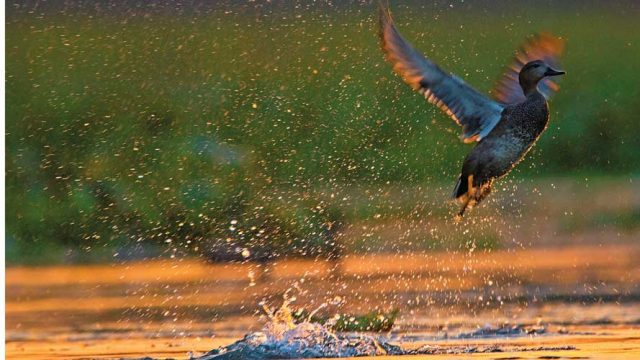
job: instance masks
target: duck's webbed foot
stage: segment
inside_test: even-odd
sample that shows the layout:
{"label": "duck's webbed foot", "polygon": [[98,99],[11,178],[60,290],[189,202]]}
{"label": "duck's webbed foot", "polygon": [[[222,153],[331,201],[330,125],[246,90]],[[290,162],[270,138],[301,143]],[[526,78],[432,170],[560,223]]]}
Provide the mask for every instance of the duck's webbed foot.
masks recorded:
{"label": "duck's webbed foot", "polygon": [[474,175],[469,175],[467,179],[467,192],[462,196],[458,198],[462,205],[460,210],[453,219],[457,222],[461,221],[463,217],[466,210],[471,209],[476,205],[482,201],[486,196],[490,194],[492,187],[493,179],[489,181],[482,182],[478,182],[474,181]]}

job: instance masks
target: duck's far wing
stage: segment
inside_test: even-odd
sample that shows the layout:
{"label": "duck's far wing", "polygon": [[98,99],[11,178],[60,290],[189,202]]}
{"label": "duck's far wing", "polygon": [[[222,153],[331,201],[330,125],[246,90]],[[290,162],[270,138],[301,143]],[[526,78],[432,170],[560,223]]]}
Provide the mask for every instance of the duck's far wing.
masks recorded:
{"label": "duck's far wing", "polygon": [[435,64],[423,56],[406,41],[397,30],[390,16],[388,9],[381,5],[380,16],[380,36],[382,48],[388,61],[392,63],[394,71],[400,75],[406,83],[423,95],[431,103],[436,105],[445,112],[463,128],[461,139],[465,142],[479,141],[487,135],[500,120],[504,106],[479,93],[459,78],[446,73]]}
{"label": "duck's far wing", "polygon": [[[538,60],[542,60],[548,65],[555,69],[560,68],[559,63],[561,58],[564,53],[566,45],[566,41],[549,33],[540,33],[526,40],[524,44],[518,49],[512,61],[497,82],[492,94],[495,99],[504,104],[511,104],[520,102],[526,100],[518,81],[520,69],[528,62]],[[559,90],[559,86],[555,81],[545,77],[538,85],[539,91],[548,99]]]}

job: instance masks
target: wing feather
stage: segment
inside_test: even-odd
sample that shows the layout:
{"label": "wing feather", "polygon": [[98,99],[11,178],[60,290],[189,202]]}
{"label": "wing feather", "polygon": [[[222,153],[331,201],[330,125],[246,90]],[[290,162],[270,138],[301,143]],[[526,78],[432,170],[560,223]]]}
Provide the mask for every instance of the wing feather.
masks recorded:
{"label": "wing feather", "polygon": [[463,128],[461,137],[464,142],[478,141],[485,137],[495,126],[500,120],[504,106],[479,93],[458,77],[446,73],[439,67],[421,54],[401,36],[396,28],[387,8],[381,5],[380,16],[380,33],[381,45],[387,59],[393,66],[393,70],[401,76],[406,83],[425,97],[428,102],[437,106]]}

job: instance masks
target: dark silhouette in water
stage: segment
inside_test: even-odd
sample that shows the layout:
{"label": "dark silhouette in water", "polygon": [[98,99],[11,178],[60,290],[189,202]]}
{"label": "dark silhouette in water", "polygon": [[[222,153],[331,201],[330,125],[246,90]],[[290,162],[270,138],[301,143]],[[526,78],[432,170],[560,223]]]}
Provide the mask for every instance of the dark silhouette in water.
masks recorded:
{"label": "dark silhouette in water", "polygon": [[552,68],[564,51],[564,41],[548,34],[541,34],[527,41],[517,54],[513,62],[499,81],[494,92],[494,101],[483,95],[455,76],[448,74],[413,48],[398,32],[388,10],[381,4],[380,17],[380,35],[382,48],[388,61],[393,64],[393,69],[414,89],[445,112],[462,127],[462,141],[479,143],[464,160],[462,171],[452,195],[463,205],[456,218],[461,218],[467,208],[471,208],[489,194],[494,181],[508,173],[517,163],[521,161],[547,127],[549,116],[547,100],[559,87],[547,77],[565,74]]}

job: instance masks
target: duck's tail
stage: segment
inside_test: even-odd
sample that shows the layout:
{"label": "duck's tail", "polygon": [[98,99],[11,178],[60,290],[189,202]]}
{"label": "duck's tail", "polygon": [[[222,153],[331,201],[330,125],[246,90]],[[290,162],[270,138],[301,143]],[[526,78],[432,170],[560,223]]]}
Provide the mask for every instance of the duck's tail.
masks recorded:
{"label": "duck's tail", "polygon": [[465,181],[463,181],[463,177],[464,176],[460,175],[455,186],[452,196],[453,199],[457,199],[466,194],[468,190],[468,183],[465,178]]}

